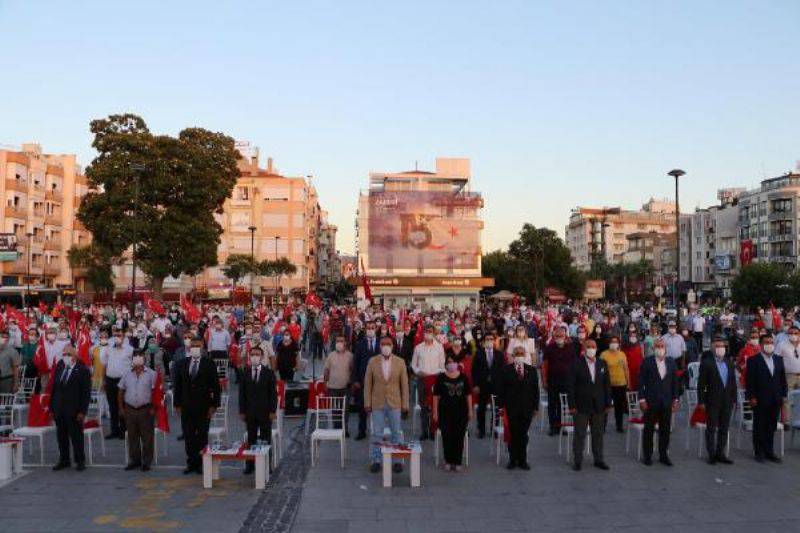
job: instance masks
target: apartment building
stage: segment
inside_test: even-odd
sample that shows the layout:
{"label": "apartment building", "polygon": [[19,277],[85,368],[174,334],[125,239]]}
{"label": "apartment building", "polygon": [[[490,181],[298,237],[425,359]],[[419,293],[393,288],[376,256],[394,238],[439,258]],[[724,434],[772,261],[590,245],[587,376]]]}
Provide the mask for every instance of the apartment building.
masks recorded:
{"label": "apartment building", "polygon": [[336,237],[338,229],[336,225],[329,223],[327,218],[329,213],[322,211],[320,222],[317,257],[318,279],[317,290],[324,292],[332,291],[341,278],[341,266],[338,253],[336,249]]}
{"label": "apartment building", "polygon": [[3,232],[15,236],[17,244],[17,256],[15,260],[0,262],[0,272],[3,286],[29,285],[39,287],[86,290],[84,272],[78,269],[71,269],[67,259],[68,250],[74,245],[83,246],[90,242],[92,236],[75,218],[81,199],[88,191],[88,184],[73,154],[45,154],[39,144],[23,144],[20,149],[0,149],[0,185],[3,201],[0,211]]}

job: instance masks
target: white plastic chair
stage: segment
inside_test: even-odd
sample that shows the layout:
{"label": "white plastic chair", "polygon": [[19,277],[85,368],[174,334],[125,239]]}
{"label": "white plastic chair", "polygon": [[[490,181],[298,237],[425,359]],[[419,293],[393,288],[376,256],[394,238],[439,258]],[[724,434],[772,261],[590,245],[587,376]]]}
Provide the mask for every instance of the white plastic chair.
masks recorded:
{"label": "white plastic chair", "polygon": [[[344,422],[345,397],[317,396],[317,412],[315,428],[311,435],[311,458],[312,466],[315,466],[319,458],[319,446],[322,441],[339,441],[340,447],[341,466],[343,469],[345,465],[346,449],[346,442]],[[340,428],[334,428],[337,424]]]}
{"label": "white plastic chair", "polygon": [[[439,467],[439,459],[442,436],[441,431],[438,427],[435,434],[434,445],[434,452],[435,466]],[[469,466],[469,431],[467,430],[464,436],[464,444],[462,458],[463,462],[465,466]]]}
{"label": "white plastic chair", "polygon": [[496,462],[499,466],[501,458],[502,450],[504,446],[504,433],[505,429],[503,423],[502,408],[498,406],[496,395],[492,394],[490,398],[491,402],[491,434],[489,452],[490,450],[490,457],[492,454],[496,455]]}
{"label": "white plastic chair", "polygon": [[[89,406],[84,421],[84,440],[87,445],[88,443],[86,456],[90,465],[93,464],[93,438],[96,434],[100,442],[102,456],[106,457],[106,451],[105,442],[100,414],[100,392],[92,389],[91,393]],[[97,427],[86,427],[87,422],[97,421]]]}
{"label": "white plastic chair", "polygon": [[[737,448],[741,448],[741,444],[740,440],[743,433],[753,430],[754,417],[753,408],[746,400],[744,389],[737,391],[737,404],[739,415],[737,437]],[[776,427],[776,432],[778,433],[780,441],[780,457],[783,457],[785,452],[785,432],[784,425],[779,418]]]}
{"label": "white plastic chair", "polygon": [[14,417],[13,419],[17,421],[16,424],[21,424],[21,420],[23,420],[23,413],[28,410],[28,405],[35,389],[38,378],[34,377],[35,378],[23,378],[17,391],[14,395],[14,400],[13,407]]}
{"label": "white plastic chair", "polygon": [[208,433],[208,440],[212,443],[223,443],[223,437],[227,438],[228,434],[228,424],[227,413],[229,398],[229,394],[221,394],[220,399],[220,406],[216,411],[210,422],[210,425]]}
{"label": "white plastic chair", "polygon": [[540,392],[540,406],[539,413],[541,413],[539,416],[539,423],[540,431],[544,432],[545,428],[545,424],[548,418],[547,414],[549,406],[549,397],[547,391],[542,389]]}
{"label": "white plastic chair", "polygon": [[793,446],[794,436],[796,431],[800,431],[800,389],[789,391],[788,399],[792,409],[792,419],[790,425],[791,432],[790,439],[790,446]]}
{"label": "white plastic chair", "polygon": [[[559,393],[560,409],[560,419],[559,442],[558,455],[561,455],[562,447],[562,438],[566,435],[566,462],[569,463],[572,455],[572,448],[571,443],[573,438],[575,438],[575,430],[574,419],[570,411],[568,400],[568,395],[565,393]],[[586,441],[584,447],[584,454],[588,454],[589,450],[590,436],[587,430]]]}
{"label": "white plastic chair", "polygon": [[26,440],[36,438],[39,440],[40,456],[40,465],[44,465],[44,436],[49,433],[55,431],[55,425],[49,425],[47,426],[40,426],[34,427],[28,426],[24,426],[14,429],[11,434],[12,437],[18,437]]}
{"label": "white plastic chair", "polygon": [[0,434],[5,433],[10,433],[14,428],[14,409],[15,395],[10,393],[0,394]]}
{"label": "white plastic chair", "polygon": [[[641,459],[644,424],[643,414],[640,407],[638,399],[638,392],[634,391],[627,391],[626,396],[628,404],[628,411],[629,415],[628,422],[628,430],[626,433],[626,455],[630,451],[630,438],[631,430],[638,431],[637,452],[637,460]],[[657,438],[657,432],[654,437]]]}
{"label": "white plastic chair", "polygon": [[696,390],[698,385],[699,376],[699,372],[700,362],[692,362],[687,364],[687,372],[689,380],[688,389]]}

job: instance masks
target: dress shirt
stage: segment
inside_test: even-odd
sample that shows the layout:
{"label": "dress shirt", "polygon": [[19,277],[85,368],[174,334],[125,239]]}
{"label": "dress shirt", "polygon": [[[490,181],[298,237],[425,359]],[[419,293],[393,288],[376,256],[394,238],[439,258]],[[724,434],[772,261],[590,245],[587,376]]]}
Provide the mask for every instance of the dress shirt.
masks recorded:
{"label": "dress shirt", "polygon": [[771,375],[774,375],[775,370],[774,361],[772,356],[768,356],[762,353],[762,356],[768,368]]}
{"label": "dress shirt", "polygon": [[676,334],[667,333],[660,338],[665,342],[666,354],[669,358],[677,359],[681,358],[686,350],[686,346],[685,341],[682,336],[676,333]]}
{"label": "dress shirt", "polygon": [[445,361],[445,355],[444,350],[441,344],[434,340],[430,345],[425,342],[421,343],[415,347],[413,354],[411,368],[415,374],[423,373],[427,375],[434,375],[443,372]]}
{"label": "dress shirt", "polygon": [[784,342],[777,345],[775,352],[778,355],[782,356],[786,374],[800,374],[800,344],[796,347],[790,342]]}
{"label": "dress shirt", "polygon": [[659,375],[662,380],[665,378],[667,372],[665,359],[660,359],[656,356],[656,363]]}
{"label": "dress shirt", "polygon": [[525,351],[525,363],[533,366],[537,365],[536,357],[535,340],[531,338],[526,338],[521,340],[515,337],[510,339],[507,348],[506,353],[514,355],[513,354],[516,347],[523,347]]}
{"label": "dress shirt", "polygon": [[340,353],[336,351],[331,352],[325,362],[324,369],[328,371],[328,378],[327,387],[331,389],[344,389],[349,385],[352,372],[353,362],[353,354],[346,350]]}
{"label": "dress shirt", "polygon": [[146,405],[152,403],[152,392],[155,387],[156,377],[156,373],[148,367],[144,366],[142,372],[138,373],[133,370],[129,370],[121,379],[118,386],[120,390],[124,391],[124,403],[134,408],[138,408]]}
{"label": "dress shirt", "polygon": [[253,367],[252,368],[251,373],[252,379],[255,383],[259,380],[261,371],[261,366],[260,364]]}
{"label": "dress shirt", "polygon": [[45,340],[44,344],[48,367],[48,368],[52,368],[55,363],[60,359],[63,354],[64,349],[69,343],[68,341],[56,339],[52,342]]}
{"label": "dress shirt", "polygon": [[131,369],[133,349],[130,345],[123,342],[122,346],[118,346],[108,345],[101,353],[100,358],[105,368],[105,376],[116,379],[121,378]]}
{"label": "dress shirt", "polygon": [[597,360],[586,357],[585,359],[589,370],[592,382],[593,383],[595,382],[596,376],[596,361]]}
{"label": "dress shirt", "polygon": [[728,368],[726,363],[724,359],[720,360],[719,358],[715,357],[715,362],[720,375],[721,380],[724,386],[727,384],[728,376]]}
{"label": "dress shirt", "polygon": [[226,329],[216,330],[216,328],[212,328],[209,333],[208,346],[208,351],[227,351],[231,341],[230,333]]}
{"label": "dress shirt", "polygon": [[391,357],[385,357],[381,356],[382,374],[383,374],[384,380],[388,381],[390,377],[391,369],[391,364],[392,362]]}
{"label": "dress shirt", "polygon": [[705,320],[702,316],[698,315],[692,319],[692,326],[693,332],[698,333],[702,333],[704,330]]}

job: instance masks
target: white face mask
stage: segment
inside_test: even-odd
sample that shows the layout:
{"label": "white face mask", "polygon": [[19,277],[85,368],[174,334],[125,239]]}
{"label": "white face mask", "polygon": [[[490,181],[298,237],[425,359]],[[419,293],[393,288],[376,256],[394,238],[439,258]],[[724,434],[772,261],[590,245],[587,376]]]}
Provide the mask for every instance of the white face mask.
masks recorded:
{"label": "white face mask", "polygon": [[715,351],[715,355],[720,359],[724,358],[726,351],[727,350],[723,347],[717,347],[713,350]]}
{"label": "white face mask", "polygon": [[337,342],[336,345],[336,350],[339,352],[343,352],[344,350],[344,343],[342,342]]}
{"label": "white face mask", "polygon": [[800,336],[796,335],[789,335],[789,338],[790,342],[795,343],[797,343],[799,339],[800,341]]}
{"label": "white face mask", "polygon": [[613,351],[614,351],[618,350],[619,346],[619,344],[617,343],[610,343],[609,345],[609,349]]}
{"label": "white face mask", "polygon": [[676,328],[669,328],[669,333],[675,335],[677,331]]}
{"label": "white face mask", "polygon": [[65,365],[70,366],[72,362],[71,357],[70,355],[64,355],[63,354],[62,359]]}
{"label": "white face mask", "polygon": [[560,338],[555,338],[555,341],[556,345],[560,347],[564,345],[565,344],[565,340],[566,339],[558,337]]}
{"label": "white face mask", "polygon": [[251,366],[258,366],[260,363],[261,362],[261,358],[259,357],[257,357],[253,356],[255,357],[250,357],[250,360]]}
{"label": "white face mask", "polygon": [[447,363],[446,366],[446,371],[449,373],[455,373],[458,369],[458,364],[453,362],[451,363]]}
{"label": "white face mask", "polygon": [[592,360],[594,360],[596,356],[596,349],[586,349],[586,357]]}
{"label": "white face mask", "polygon": [[764,344],[763,346],[763,350],[765,354],[771,355],[774,351],[774,344]]}
{"label": "white face mask", "polygon": [[434,335],[431,333],[425,333],[424,335],[424,339],[429,342],[433,340],[434,339]]}
{"label": "white face mask", "polygon": [[47,340],[51,342],[52,342],[56,339],[56,335],[54,334],[48,333],[46,336]]}
{"label": "white face mask", "polygon": [[201,348],[197,347],[194,347],[190,349],[190,356],[195,359],[199,359],[201,357],[202,353]]}
{"label": "white face mask", "polygon": [[140,367],[144,365],[144,358],[141,356],[136,356],[132,358],[132,362],[134,367]]}
{"label": "white face mask", "polygon": [[381,352],[384,357],[388,357],[392,355],[392,346],[386,345],[382,346],[381,347]]}
{"label": "white face mask", "polygon": [[515,364],[520,365],[522,365],[526,363],[526,358],[523,356],[515,356],[514,359]]}
{"label": "white face mask", "polygon": [[655,354],[659,359],[663,359],[666,355],[666,350],[663,348],[658,348],[655,350]]}
{"label": "white face mask", "polygon": [[754,346],[758,346],[759,344],[759,339],[751,339],[750,338],[749,343]]}
{"label": "white face mask", "polygon": [[632,335],[629,339],[629,341],[631,344],[635,344],[637,341],[637,337],[633,336]]}

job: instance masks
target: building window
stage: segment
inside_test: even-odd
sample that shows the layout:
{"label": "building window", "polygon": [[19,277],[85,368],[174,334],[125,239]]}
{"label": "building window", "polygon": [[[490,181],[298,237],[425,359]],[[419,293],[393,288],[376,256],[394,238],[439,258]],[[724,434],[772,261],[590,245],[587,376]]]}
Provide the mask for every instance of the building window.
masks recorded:
{"label": "building window", "polygon": [[267,227],[276,228],[287,228],[289,223],[289,214],[262,214],[262,224]]}
{"label": "building window", "polygon": [[772,213],[787,213],[792,211],[792,199],[778,199],[772,201]]}
{"label": "building window", "polygon": [[245,201],[249,200],[249,188],[247,187],[237,187],[236,192],[236,199],[239,200]]}

